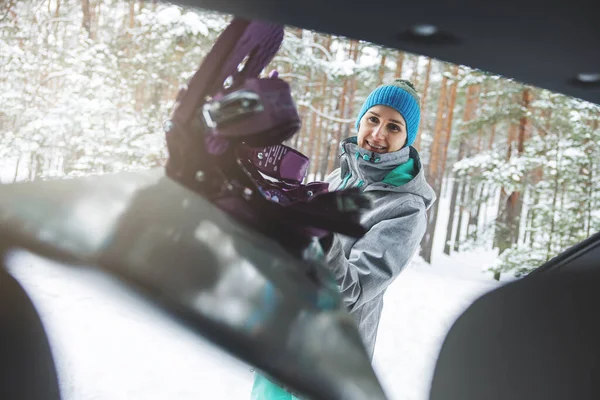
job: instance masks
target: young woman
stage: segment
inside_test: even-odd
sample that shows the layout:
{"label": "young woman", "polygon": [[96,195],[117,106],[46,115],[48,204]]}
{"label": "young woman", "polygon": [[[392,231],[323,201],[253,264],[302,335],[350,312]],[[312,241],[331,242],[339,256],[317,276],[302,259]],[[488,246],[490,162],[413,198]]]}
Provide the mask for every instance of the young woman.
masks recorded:
{"label": "young woman", "polygon": [[330,191],[353,187],[360,187],[373,198],[373,208],[362,215],[361,222],[368,230],[367,234],[358,240],[340,235],[335,235],[327,250],[327,261],[337,280],[344,302],[355,318],[368,354],[373,357],[378,326],[383,306],[383,296],[387,288],[409,263],[418,248],[427,226],[426,211],[435,200],[435,193],[425,180],[424,173],[417,150],[411,146],[417,137],[420,119],[420,99],[412,84],[405,80],[396,80],[391,83],[378,87],[368,96],[359,113],[356,122],[357,136],[348,138],[341,143],[340,167],[334,171],[326,178]]}
{"label": "young woman", "polygon": [[[337,281],[345,305],[354,317],[368,354],[373,357],[378,327],[383,305],[383,297],[387,288],[408,264],[418,248],[427,226],[426,211],[436,198],[434,191],[426,182],[417,150],[411,147],[418,133],[420,118],[420,99],[412,84],[405,80],[396,80],[392,83],[380,86],[370,93],[359,112],[356,123],[357,135],[341,142],[340,166],[326,178],[330,191],[358,187],[371,196],[374,206],[362,215],[361,222],[368,230],[365,236],[359,239],[338,235],[334,235],[323,241],[327,262]],[[296,398],[262,376],[256,375],[251,400],[287,400]]]}

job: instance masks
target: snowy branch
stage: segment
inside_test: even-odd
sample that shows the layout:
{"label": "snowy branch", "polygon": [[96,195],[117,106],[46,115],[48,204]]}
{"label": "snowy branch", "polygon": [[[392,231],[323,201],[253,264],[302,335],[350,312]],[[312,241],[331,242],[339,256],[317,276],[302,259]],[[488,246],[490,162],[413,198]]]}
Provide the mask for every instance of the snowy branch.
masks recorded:
{"label": "snowy branch", "polygon": [[312,104],[307,102],[302,102],[298,104],[301,105],[308,107],[311,111],[324,118],[334,122],[345,123],[351,123],[355,122],[355,118],[349,119],[344,119],[331,116],[325,114],[321,112],[312,106]]}

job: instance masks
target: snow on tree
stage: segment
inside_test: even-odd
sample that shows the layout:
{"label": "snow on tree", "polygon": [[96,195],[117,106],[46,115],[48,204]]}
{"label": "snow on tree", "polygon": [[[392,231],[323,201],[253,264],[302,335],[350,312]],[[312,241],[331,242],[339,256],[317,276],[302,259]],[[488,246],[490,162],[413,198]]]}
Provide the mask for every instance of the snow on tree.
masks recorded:
{"label": "snow on tree", "polygon": [[[451,197],[451,212],[445,239],[446,254],[475,246],[498,249],[500,256],[492,268],[498,278],[503,273],[525,274],[561,251],[600,229],[600,148],[600,110],[599,106],[462,66],[452,66],[436,60],[359,41],[288,27],[282,48],[265,72],[276,68],[282,78],[289,82],[303,122],[301,131],[288,142],[311,158],[310,179],[322,179],[337,166],[339,141],[354,134],[355,113],[373,88],[395,78],[411,79],[422,96],[422,114],[419,137],[415,144],[438,195]],[[0,181],[7,182],[108,173],[163,165],[167,155],[162,126],[171,111],[178,89],[188,80],[231,17],[206,11],[153,2],[114,0],[51,0],[29,1],[15,0],[0,4],[0,140]],[[434,214],[423,246],[428,257],[437,257],[429,249],[438,217]]]}

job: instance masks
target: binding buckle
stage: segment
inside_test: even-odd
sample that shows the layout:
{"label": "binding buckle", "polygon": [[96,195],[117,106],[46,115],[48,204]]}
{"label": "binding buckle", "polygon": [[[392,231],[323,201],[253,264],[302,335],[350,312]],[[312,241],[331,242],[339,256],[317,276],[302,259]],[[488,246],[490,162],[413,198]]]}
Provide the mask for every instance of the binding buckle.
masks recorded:
{"label": "binding buckle", "polygon": [[256,93],[249,90],[239,90],[226,95],[221,99],[212,101],[203,105],[202,110],[204,121],[209,128],[216,129],[225,125],[238,121],[247,117],[264,111],[264,107],[261,100],[260,96]]}
{"label": "binding buckle", "polygon": [[217,93],[209,103],[202,106],[200,118],[207,127],[209,134],[236,141],[243,141],[252,146],[266,146],[278,144],[286,140],[300,129],[300,121],[287,83],[277,78],[260,79],[256,78],[249,78],[227,93]]}

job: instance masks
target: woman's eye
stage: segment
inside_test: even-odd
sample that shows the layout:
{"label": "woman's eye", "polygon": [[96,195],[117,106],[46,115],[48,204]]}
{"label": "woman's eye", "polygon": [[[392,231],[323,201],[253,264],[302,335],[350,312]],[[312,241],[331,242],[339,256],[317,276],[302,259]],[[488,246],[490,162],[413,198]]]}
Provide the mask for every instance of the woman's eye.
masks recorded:
{"label": "woman's eye", "polygon": [[369,121],[373,123],[378,123],[378,119],[376,117],[372,116],[370,118],[369,116]]}
{"label": "woman's eye", "polygon": [[400,127],[394,124],[391,124],[387,127],[389,127],[390,131],[394,132],[398,132],[400,131]]}

